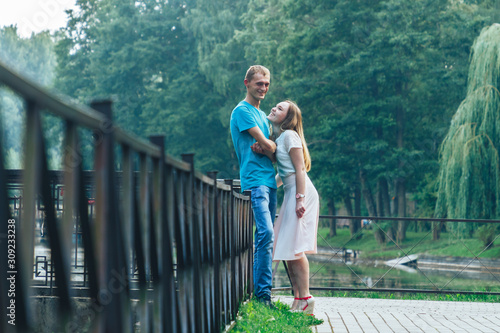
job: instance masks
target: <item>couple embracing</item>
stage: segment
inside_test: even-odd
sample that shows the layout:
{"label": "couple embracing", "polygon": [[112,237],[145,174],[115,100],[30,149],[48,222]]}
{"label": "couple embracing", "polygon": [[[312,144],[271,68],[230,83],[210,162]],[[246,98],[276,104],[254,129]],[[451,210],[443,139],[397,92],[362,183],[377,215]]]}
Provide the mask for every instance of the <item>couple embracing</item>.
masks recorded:
{"label": "couple embracing", "polygon": [[[253,275],[255,297],[271,307],[272,261],[286,260],[295,298],[290,310],[309,314],[313,313],[315,301],[309,292],[309,265],[306,253],[316,253],[316,241],[319,211],[319,199],[317,191],[307,175],[312,163],[304,137],[301,112],[297,105],[291,101],[284,101],[277,104],[267,117],[259,107],[269,89],[270,81],[270,71],[263,66],[255,65],[248,69],[244,81],[247,91],[246,98],[233,109],[230,124],[232,139],[240,165],[241,190],[250,190],[252,207],[256,224]],[[284,188],[284,197],[277,220],[274,222],[277,204],[276,191],[282,184]],[[273,162],[277,163],[278,175],[274,172]]]}

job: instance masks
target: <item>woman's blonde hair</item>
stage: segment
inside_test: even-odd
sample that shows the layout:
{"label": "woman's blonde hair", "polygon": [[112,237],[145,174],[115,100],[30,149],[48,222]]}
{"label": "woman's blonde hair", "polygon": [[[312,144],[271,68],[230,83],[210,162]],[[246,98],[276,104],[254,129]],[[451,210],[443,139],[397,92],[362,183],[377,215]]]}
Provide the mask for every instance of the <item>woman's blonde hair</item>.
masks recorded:
{"label": "woman's blonde hair", "polygon": [[301,140],[302,144],[303,151],[304,161],[306,172],[310,171],[311,167],[311,160],[308,148],[305,139],[303,129],[303,125],[301,111],[297,105],[297,104],[289,100],[283,101],[289,104],[289,107],[287,115],[281,124],[280,128],[282,132],[286,130],[293,130],[297,132]]}

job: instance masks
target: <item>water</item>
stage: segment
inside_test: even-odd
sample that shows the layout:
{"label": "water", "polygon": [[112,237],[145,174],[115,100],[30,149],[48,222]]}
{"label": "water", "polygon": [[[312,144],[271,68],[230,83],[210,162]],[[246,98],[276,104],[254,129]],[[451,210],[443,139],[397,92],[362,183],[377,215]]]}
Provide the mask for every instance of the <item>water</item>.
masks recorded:
{"label": "water", "polygon": [[[47,233],[42,234],[38,226],[35,230],[35,245],[34,250],[35,254],[34,263],[34,274],[33,278],[36,282],[37,285],[49,285],[51,280],[52,272],[51,250],[49,246]],[[70,264],[71,280],[82,286],[85,285],[84,280],[84,250],[82,246],[81,234],[77,236],[73,233],[73,245],[71,249]],[[74,242],[78,239],[77,243]]]}
{"label": "water", "polygon": [[[310,287],[323,288],[349,288],[404,289],[472,291],[491,291],[500,292],[500,262],[489,263],[486,268],[481,265],[476,270],[466,269],[459,265],[451,269],[436,267],[435,257],[433,265],[425,265],[425,260],[419,259],[417,267],[413,268],[405,266],[393,268],[385,264],[383,260],[349,259],[345,262],[338,258],[331,260],[332,255],[325,255],[312,255],[308,256],[310,263]],[[46,268],[50,268],[41,261],[50,260],[50,250],[47,246],[46,237],[42,237],[39,228],[37,228],[35,242],[35,254],[39,260],[34,278],[38,283],[47,284],[47,275]],[[84,283],[84,277],[83,272],[84,260],[81,237],[78,237],[78,243],[74,240],[71,256],[72,265],[71,270],[72,274],[71,279],[78,284]],[[273,287],[289,287],[290,285],[284,266],[280,263],[275,275]],[[449,262],[449,258],[443,258],[443,262]]]}
{"label": "water", "polygon": [[[330,261],[316,261],[314,256],[309,256],[310,266],[310,287],[325,288],[350,288],[403,289],[438,290],[471,291],[491,291],[500,292],[500,271],[486,268],[482,270],[468,270],[463,267],[455,269],[445,269],[421,265],[414,268],[405,266],[398,268],[392,268],[383,261],[371,260],[355,260],[344,263],[340,260]],[[280,263],[275,275],[273,287],[289,287],[290,285],[284,266]]]}

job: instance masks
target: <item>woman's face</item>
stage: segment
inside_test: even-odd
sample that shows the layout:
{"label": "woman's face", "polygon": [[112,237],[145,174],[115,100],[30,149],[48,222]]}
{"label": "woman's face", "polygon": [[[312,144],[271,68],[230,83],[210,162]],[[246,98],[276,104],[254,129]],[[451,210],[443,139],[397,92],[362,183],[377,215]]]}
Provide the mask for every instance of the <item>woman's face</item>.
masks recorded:
{"label": "woman's face", "polygon": [[289,107],[290,107],[289,103],[285,102],[281,102],[276,105],[271,111],[267,118],[268,118],[269,121],[275,125],[280,125],[285,119],[288,113]]}

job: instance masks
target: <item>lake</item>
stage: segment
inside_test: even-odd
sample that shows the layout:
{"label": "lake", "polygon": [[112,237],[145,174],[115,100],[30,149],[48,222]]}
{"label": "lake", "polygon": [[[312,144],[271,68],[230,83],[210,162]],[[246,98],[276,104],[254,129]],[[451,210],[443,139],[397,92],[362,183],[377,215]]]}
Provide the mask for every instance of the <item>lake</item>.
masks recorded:
{"label": "lake", "polygon": [[[456,260],[457,265],[437,265],[438,261],[433,256],[433,262],[426,260],[417,260],[417,267],[404,266],[392,269],[382,260],[348,260],[344,263],[340,259],[334,260],[325,260],[323,255],[319,258],[311,255],[308,256],[310,263],[310,288],[348,288],[405,289],[438,290],[471,291],[478,292],[491,291],[500,292],[500,265],[492,268],[487,260],[485,264],[475,261],[473,265],[469,265],[468,269],[463,269],[472,259]],[[284,266],[281,262],[275,274],[273,288],[289,287],[290,285]],[[449,263],[451,258],[443,258],[442,263]],[[277,264],[273,263],[273,270]]]}

